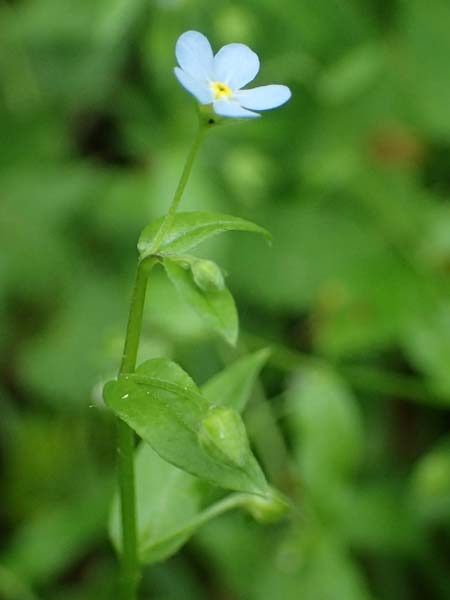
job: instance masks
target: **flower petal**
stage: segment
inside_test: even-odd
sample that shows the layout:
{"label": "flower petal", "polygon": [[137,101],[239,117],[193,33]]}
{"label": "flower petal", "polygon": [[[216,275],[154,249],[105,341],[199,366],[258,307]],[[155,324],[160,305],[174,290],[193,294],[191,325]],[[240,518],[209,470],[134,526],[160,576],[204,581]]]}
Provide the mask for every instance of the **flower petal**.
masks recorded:
{"label": "flower petal", "polygon": [[260,64],[258,56],[246,45],[236,43],[232,43],[225,46],[217,53],[214,59],[214,81],[225,83],[234,91],[239,89],[254,79],[258,73]]}
{"label": "flower petal", "polygon": [[268,85],[246,90],[241,90],[235,93],[236,98],[241,105],[246,108],[256,110],[267,110],[280,106],[289,100],[291,96],[291,91],[287,86],[281,85]]}
{"label": "flower petal", "polygon": [[236,102],[225,100],[213,102],[214,111],[220,116],[234,118],[256,118],[261,116],[258,113],[252,112],[243,108]]}
{"label": "flower petal", "polygon": [[197,79],[203,79],[207,80],[211,79],[214,61],[213,53],[208,39],[201,33],[194,31],[189,31],[184,33],[178,38],[175,51],[176,57],[181,68],[189,75]]}
{"label": "flower petal", "polygon": [[202,104],[210,104],[213,100],[213,95],[208,83],[194,78],[178,67],[174,67],[174,72],[178,80],[184,88],[198,100]]}

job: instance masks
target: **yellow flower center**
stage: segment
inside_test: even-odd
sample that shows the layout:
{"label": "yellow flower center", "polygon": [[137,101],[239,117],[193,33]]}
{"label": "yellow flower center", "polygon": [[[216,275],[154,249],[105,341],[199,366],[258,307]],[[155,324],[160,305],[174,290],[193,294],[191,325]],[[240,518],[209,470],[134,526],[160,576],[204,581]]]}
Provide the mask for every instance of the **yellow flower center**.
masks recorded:
{"label": "yellow flower center", "polygon": [[232,92],[230,88],[224,83],[216,82],[212,82],[211,84],[211,88],[214,96],[214,100],[220,100],[225,98],[229,98],[232,94]]}

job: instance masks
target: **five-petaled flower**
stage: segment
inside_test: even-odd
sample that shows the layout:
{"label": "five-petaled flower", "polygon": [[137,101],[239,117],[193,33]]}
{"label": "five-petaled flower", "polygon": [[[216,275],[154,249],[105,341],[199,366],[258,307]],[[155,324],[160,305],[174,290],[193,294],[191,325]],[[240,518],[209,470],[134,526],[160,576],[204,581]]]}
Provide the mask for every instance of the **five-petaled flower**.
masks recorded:
{"label": "five-petaled flower", "polygon": [[175,74],[182,86],[198,100],[200,104],[207,105],[212,104],[216,114],[223,117],[240,118],[252,118],[260,116],[256,111],[275,108],[287,102],[291,96],[289,88],[283,85],[268,85],[245,90],[241,89],[254,79],[258,73],[260,64],[258,56],[246,45],[238,43],[225,44],[214,57],[208,38],[196,31],[189,31],[182,34],[179,38],[176,45],[176,57],[180,66],[175,68]]}

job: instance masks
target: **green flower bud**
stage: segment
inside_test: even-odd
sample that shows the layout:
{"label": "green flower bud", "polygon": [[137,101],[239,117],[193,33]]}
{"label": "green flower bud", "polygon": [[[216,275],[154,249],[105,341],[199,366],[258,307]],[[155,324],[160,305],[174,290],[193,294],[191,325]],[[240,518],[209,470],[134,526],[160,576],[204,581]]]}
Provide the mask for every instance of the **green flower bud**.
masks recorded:
{"label": "green flower bud", "polygon": [[268,523],[275,522],[283,518],[290,509],[289,505],[279,493],[273,490],[270,496],[264,497],[256,495],[249,495],[244,505],[245,510],[249,512],[256,521],[263,523]]}
{"label": "green flower bud", "polygon": [[225,286],[223,275],[217,264],[209,260],[197,260],[192,264],[191,268],[194,280],[198,287],[205,292],[214,292],[223,290]]}
{"label": "green flower bud", "polygon": [[219,462],[224,462],[232,466],[244,467],[249,451],[249,446],[245,426],[240,416],[235,410],[224,407],[213,407],[208,412],[206,416],[202,421],[201,428],[198,435],[200,444],[208,455]]}

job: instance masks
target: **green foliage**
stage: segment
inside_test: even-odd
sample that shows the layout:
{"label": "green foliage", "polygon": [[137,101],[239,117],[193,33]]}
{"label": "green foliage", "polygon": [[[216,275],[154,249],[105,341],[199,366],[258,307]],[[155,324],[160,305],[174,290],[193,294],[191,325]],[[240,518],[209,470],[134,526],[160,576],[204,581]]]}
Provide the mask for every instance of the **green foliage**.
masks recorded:
{"label": "green foliage", "polygon": [[[162,560],[174,554],[186,541],[196,529],[196,522],[201,511],[201,492],[198,479],[166,462],[146,443],[142,443],[137,451],[135,461],[137,488],[138,544],[140,561],[145,564]],[[110,525],[110,533],[116,547],[121,549],[121,533],[119,504],[117,496],[114,502]]]}
{"label": "green foliage", "polygon": [[[248,511],[254,518],[264,521],[277,520],[286,514],[287,507],[284,500],[271,491],[265,497],[253,495],[236,494],[208,506],[204,506],[205,500],[211,493],[211,489],[201,485],[198,479],[162,459],[148,444],[142,443],[136,453],[135,462],[137,489],[138,534],[139,556],[142,563],[153,563],[167,558],[176,552],[193,534],[202,525],[223,512],[240,506]],[[222,406],[230,406],[242,411],[250,396],[255,379],[264,362],[267,358],[267,351],[264,350],[238,360],[229,367],[217,374],[202,387],[202,393],[208,400],[219,399]],[[121,548],[121,535],[118,496],[114,501],[110,522],[110,533],[116,548]],[[170,374],[181,376],[180,382],[192,387],[192,383],[172,364]],[[235,406],[235,397],[239,398],[239,408]]]}
{"label": "green foliage", "polygon": [[99,479],[93,489],[83,491],[70,503],[42,508],[36,512],[35,516],[18,530],[7,555],[3,557],[2,566],[16,575],[19,581],[24,580],[34,585],[49,581],[65,571],[71,563],[79,558],[89,546],[103,538],[103,534],[111,483]]}
{"label": "green foliage", "polygon": [[[221,214],[201,212],[192,212],[188,213],[177,213],[171,228],[159,250],[162,255],[182,253],[193,248],[209,238],[228,231],[246,231],[260,234],[270,241],[271,236],[267,230],[251,222],[238,217]],[[138,241],[138,251],[144,257],[147,251],[152,247],[153,240],[162,223],[162,218],[145,227]]]}
{"label": "green foliage", "polygon": [[435,523],[441,522],[448,529],[447,515],[450,509],[450,439],[447,437],[440,441],[438,445],[419,460],[412,475],[411,487],[417,502],[417,509],[427,521]]}
{"label": "green foliage", "polygon": [[[162,261],[174,260],[182,295],[199,313],[186,308],[163,269],[151,271],[139,361],[164,355],[193,373],[206,403],[242,410],[252,394],[245,417],[251,445],[267,476],[290,498],[293,508],[285,522],[261,527],[237,500],[219,517],[223,493],[160,458],[147,443],[137,450],[137,471],[152,471],[156,491],[144,474],[138,480],[141,557],[148,565],[143,573],[142,598],[201,600],[219,596],[256,600],[348,600],[446,600],[448,596],[449,493],[448,439],[449,369],[450,153],[449,4],[447,0],[355,0],[284,0],[282,7],[273,0],[216,3],[130,0],[99,1],[12,0],[0,4],[0,240],[0,490],[0,598],[7,600],[105,600],[116,597],[117,563],[106,541],[104,512],[115,470],[114,426],[101,398],[102,383],[117,376],[136,257],[135,243],[145,223],[138,254],[146,252],[173,193],[195,127],[196,105],[173,77],[175,40],[188,27],[205,32],[216,48],[233,41],[249,44],[261,57],[261,71],[254,84],[287,83],[293,90],[292,100],[282,109],[264,114],[257,122],[221,127],[206,137],[182,201],[173,239],[161,247]],[[193,278],[190,260],[211,259],[220,269],[239,309],[241,346],[229,347],[238,332],[234,309],[215,310]],[[253,222],[268,228],[274,237],[271,249],[253,236],[216,233],[237,230],[265,234]],[[272,348],[261,382],[252,386],[262,358],[250,353]],[[182,402],[173,391],[160,390],[176,406]],[[130,380],[126,383],[146,398],[143,384]],[[196,255],[177,263],[189,251]]]}
{"label": "green foliage", "polygon": [[209,326],[223,337],[228,342],[233,345],[236,343],[238,334],[238,317],[236,307],[232,295],[224,285],[223,289],[204,290],[198,286],[193,277],[191,270],[185,268],[185,261],[183,258],[179,259],[171,259],[167,257],[164,260],[164,267],[169,277],[181,296],[205,321]]}
{"label": "green foliage", "polygon": [[298,442],[298,458],[303,476],[311,486],[318,484],[328,487],[334,478],[338,479],[347,477],[361,461],[363,434],[359,408],[354,398],[343,382],[326,368],[313,367],[305,370],[292,384],[289,394],[290,423]]}
{"label": "green foliage", "polygon": [[264,349],[236,360],[236,361],[225,369],[219,372],[204,384],[201,389],[203,395],[210,403],[220,406],[228,406],[242,414],[250,397],[251,390],[260,371],[270,356],[270,350]]}
{"label": "green foliage", "polygon": [[104,393],[106,402],[110,408],[158,452],[160,456],[177,467],[217,485],[234,490],[265,495],[268,489],[266,480],[246,441],[245,429],[234,421],[228,424],[226,431],[222,430],[225,439],[232,438],[231,446],[235,447],[234,437],[238,435],[240,441],[239,450],[239,461],[230,461],[228,457],[218,451],[214,453],[205,450],[204,445],[201,441],[201,433],[205,420],[209,419],[209,412],[212,406],[200,393],[196,385],[178,365],[165,359],[153,359],[142,364],[134,374],[121,376],[118,380],[106,384]]}

